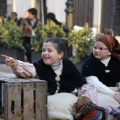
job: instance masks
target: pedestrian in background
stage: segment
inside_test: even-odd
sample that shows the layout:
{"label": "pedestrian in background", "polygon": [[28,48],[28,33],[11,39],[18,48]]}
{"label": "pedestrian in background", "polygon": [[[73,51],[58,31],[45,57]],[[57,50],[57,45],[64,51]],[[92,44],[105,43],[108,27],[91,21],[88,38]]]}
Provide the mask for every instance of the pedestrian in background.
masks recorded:
{"label": "pedestrian in background", "polygon": [[31,8],[27,10],[27,11],[21,20],[21,24],[23,27],[25,32],[24,36],[24,40],[23,45],[25,47],[26,53],[25,52],[27,59],[27,61],[31,63],[32,62],[32,58],[31,43],[31,36],[32,38],[35,34],[34,35],[34,30],[37,26],[38,24],[39,26],[39,21],[37,17],[37,10],[35,8]]}
{"label": "pedestrian in background", "polygon": [[59,22],[56,18],[55,14],[51,12],[50,12],[48,13],[47,14],[47,23],[50,23],[48,22],[53,21],[55,24],[60,26],[61,28],[63,25],[63,23]]}

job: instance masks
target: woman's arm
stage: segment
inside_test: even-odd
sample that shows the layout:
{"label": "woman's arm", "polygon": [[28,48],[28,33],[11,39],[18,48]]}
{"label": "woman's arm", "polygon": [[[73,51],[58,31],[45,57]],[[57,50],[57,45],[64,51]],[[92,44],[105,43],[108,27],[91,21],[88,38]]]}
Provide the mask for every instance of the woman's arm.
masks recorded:
{"label": "woman's arm", "polygon": [[6,65],[11,67],[14,73],[17,77],[21,77],[25,78],[34,77],[36,76],[36,70],[33,64],[32,64],[18,60],[16,60],[13,58],[6,55],[1,54],[1,56],[5,59]]}
{"label": "woman's arm", "polygon": [[17,64],[16,66],[11,67],[12,70],[17,77],[22,77],[26,78],[35,77],[36,75],[36,70],[33,64],[32,64],[18,60],[16,60]]}
{"label": "woman's arm", "polygon": [[99,80],[96,76],[88,76],[90,77],[86,77],[86,80],[88,84],[92,84],[96,87],[97,91],[104,94],[109,95],[113,97],[113,96],[117,93],[105,85],[101,82]]}

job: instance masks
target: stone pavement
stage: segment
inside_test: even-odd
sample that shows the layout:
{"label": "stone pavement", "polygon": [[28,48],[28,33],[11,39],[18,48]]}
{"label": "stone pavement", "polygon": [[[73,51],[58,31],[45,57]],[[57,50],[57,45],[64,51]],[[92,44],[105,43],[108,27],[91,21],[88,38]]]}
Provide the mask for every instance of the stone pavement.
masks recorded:
{"label": "stone pavement", "polygon": [[11,69],[8,65],[7,67],[6,64],[5,64],[0,63],[0,74],[9,74],[10,73],[11,75],[12,71]]}

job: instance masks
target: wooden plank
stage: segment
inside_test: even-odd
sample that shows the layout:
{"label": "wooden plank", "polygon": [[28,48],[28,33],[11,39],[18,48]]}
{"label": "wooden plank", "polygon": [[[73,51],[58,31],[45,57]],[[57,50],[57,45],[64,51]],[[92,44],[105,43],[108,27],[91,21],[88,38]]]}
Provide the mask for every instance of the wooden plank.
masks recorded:
{"label": "wooden plank", "polygon": [[34,116],[33,111],[34,113],[34,91],[33,93],[34,89],[34,83],[23,83],[23,96],[24,94],[23,99],[23,119],[26,120],[33,120]]}
{"label": "wooden plank", "polygon": [[23,82],[21,83],[34,82],[41,82],[39,81],[44,82],[43,80],[32,78],[24,78],[26,79],[19,78],[15,78],[17,77],[13,74],[7,74],[5,75],[0,75],[0,80],[1,82],[14,83],[18,83]]}
{"label": "wooden plank", "polygon": [[21,83],[12,84],[8,83],[5,83],[4,86],[5,91],[4,92],[4,114],[5,120],[21,120],[21,114],[22,116],[21,111]]}
{"label": "wooden plank", "polygon": [[84,26],[85,23],[89,23],[90,27],[94,26],[93,25],[93,14],[94,4],[94,0],[74,0],[74,8],[75,6],[74,11],[73,15],[74,13],[74,19],[73,17],[74,21],[74,25],[83,26]]}
{"label": "wooden plank", "polygon": [[0,82],[0,114],[2,111],[2,82]]}
{"label": "wooden plank", "polygon": [[102,15],[101,22],[101,32],[104,32],[104,29],[107,28],[111,28],[112,12],[113,6],[113,0],[104,0],[106,1],[102,0],[102,6],[101,17]]}
{"label": "wooden plank", "polygon": [[8,118],[8,85],[6,83],[4,90],[5,89],[4,94],[5,98],[4,96],[4,119],[7,120]]}
{"label": "wooden plank", "polygon": [[35,120],[47,120],[47,113],[46,109],[47,97],[47,83],[45,82],[43,83],[36,83],[36,89],[35,93],[36,91],[35,96],[35,109],[36,107],[35,112],[35,118],[36,116]]}
{"label": "wooden plank", "polygon": [[88,10],[88,14],[89,12],[88,16],[89,26],[92,27],[93,27],[93,18],[94,6],[94,0],[88,0],[89,7]]}

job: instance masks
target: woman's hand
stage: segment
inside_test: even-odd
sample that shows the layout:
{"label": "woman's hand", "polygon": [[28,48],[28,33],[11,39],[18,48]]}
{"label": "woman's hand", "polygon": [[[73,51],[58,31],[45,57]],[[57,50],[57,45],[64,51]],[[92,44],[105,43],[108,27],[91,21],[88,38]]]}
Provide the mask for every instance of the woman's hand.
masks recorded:
{"label": "woman's hand", "polygon": [[119,92],[115,94],[114,99],[120,103],[120,93]]}
{"label": "woman's hand", "polygon": [[17,65],[17,61],[13,58],[3,54],[1,54],[1,58],[2,56],[5,60],[7,66],[9,66],[13,67]]}

